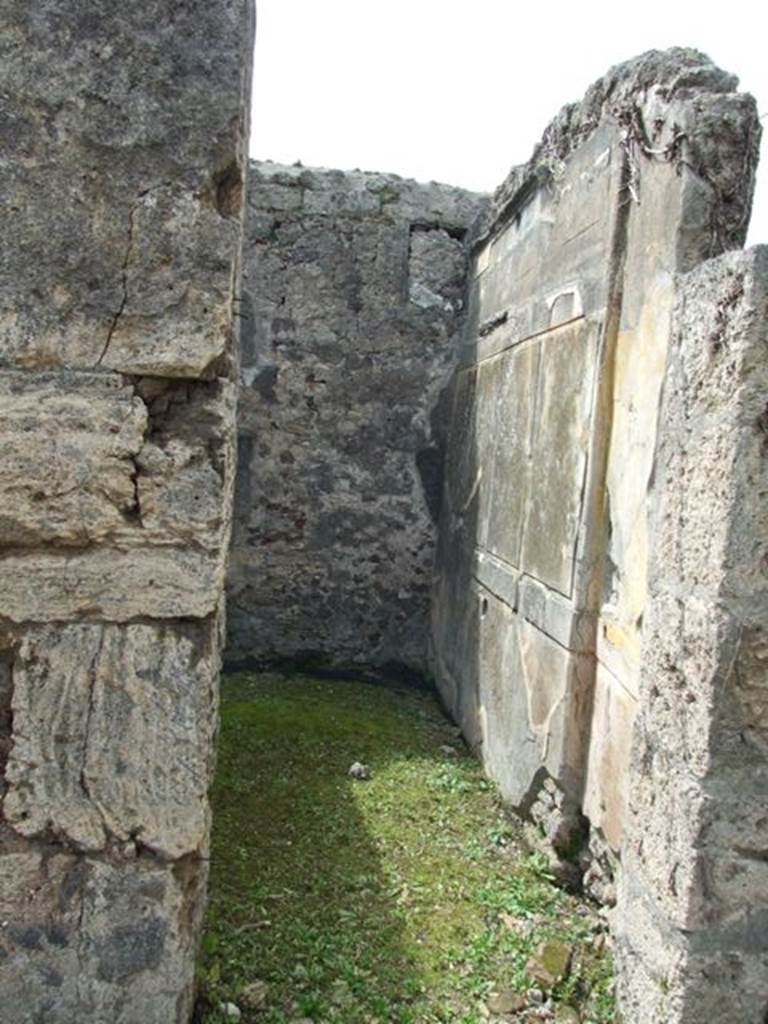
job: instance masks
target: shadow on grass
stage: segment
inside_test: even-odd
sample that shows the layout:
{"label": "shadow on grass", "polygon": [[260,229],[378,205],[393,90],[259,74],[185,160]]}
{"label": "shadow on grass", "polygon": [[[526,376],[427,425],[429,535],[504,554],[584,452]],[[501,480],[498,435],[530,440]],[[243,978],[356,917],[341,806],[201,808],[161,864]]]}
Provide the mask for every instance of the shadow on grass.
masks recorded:
{"label": "shadow on grass", "polygon": [[[274,1024],[305,1018],[321,1021],[396,1021],[404,1024],[416,1020],[411,1009],[424,985],[410,937],[404,931],[398,901],[408,898],[399,879],[384,872],[377,842],[369,833],[358,803],[364,788],[378,786],[391,757],[432,759],[452,736],[447,722],[441,724],[433,698],[367,684],[283,677],[237,675],[225,680],[217,774],[212,796],[215,811],[210,884],[211,898],[202,959],[202,983],[209,1007],[230,999],[241,1007],[245,1019]],[[393,801],[389,826],[384,813],[383,840],[397,844],[398,813],[409,813]],[[267,1006],[258,1012],[244,1004],[258,1001],[258,992],[243,993],[256,980],[269,982]],[[354,759],[371,765],[375,778],[370,781],[354,781],[347,772]]]}
{"label": "shadow on grass", "polygon": [[[240,1008],[244,1024],[480,1024],[489,1015],[484,1003],[493,989],[524,995],[533,984],[526,965],[540,941],[557,936],[573,944],[571,972],[552,988],[550,1006],[578,1004],[586,1021],[611,1022],[610,967],[604,954],[595,954],[592,938],[602,925],[587,907],[553,887],[543,865],[527,852],[476,760],[467,753],[430,692],[366,682],[243,673],[224,678],[218,768],[211,798],[214,812],[209,909],[200,970],[201,992],[198,1021],[213,1024],[227,1019],[217,1007],[230,1001]],[[347,773],[354,760],[370,765],[372,779],[356,782]]]}

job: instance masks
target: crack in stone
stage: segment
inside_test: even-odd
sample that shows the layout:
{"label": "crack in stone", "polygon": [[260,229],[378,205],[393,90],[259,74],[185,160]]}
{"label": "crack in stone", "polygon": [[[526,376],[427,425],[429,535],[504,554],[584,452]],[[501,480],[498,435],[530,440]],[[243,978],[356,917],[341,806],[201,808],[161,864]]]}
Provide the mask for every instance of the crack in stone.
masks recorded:
{"label": "crack in stone", "polygon": [[128,512],[131,521],[141,529],[144,529],[141,505],[139,483],[141,470],[138,461],[138,455],[129,457],[134,470],[130,474],[130,478],[133,489],[133,501],[131,507]]}
{"label": "crack in stone", "polygon": [[107,354],[119,322],[124,312],[128,299],[128,268],[133,247],[135,216],[141,198],[148,193],[146,191],[141,193],[138,200],[134,202],[129,211],[128,221],[127,242],[121,269],[122,299],[119,307],[113,316],[102,351],[96,363],[97,366],[101,366]]}
{"label": "crack in stone", "polygon": [[98,644],[88,670],[89,687],[88,696],[88,703],[82,748],[80,778],[80,785],[85,797],[96,809],[102,822],[104,829],[108,833],[104,816],[98,803],[91,792],[87,778],[86,767],[92,719],[95,708],[95,692],[97,672],[97,667],[103,650],[106,630],[101,626]]}

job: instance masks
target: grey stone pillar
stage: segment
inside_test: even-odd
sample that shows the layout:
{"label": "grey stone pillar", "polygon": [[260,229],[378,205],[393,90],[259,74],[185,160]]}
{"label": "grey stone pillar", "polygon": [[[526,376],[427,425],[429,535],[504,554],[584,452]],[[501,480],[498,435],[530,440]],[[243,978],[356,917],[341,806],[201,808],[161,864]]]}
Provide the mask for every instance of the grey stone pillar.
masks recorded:
{"label": "grey stone pillar", "polygon": [[0,194],[3,212],[0,282],[0,748],[2,760],[2,823],[0,827],[0,1019],[15,1023],[161,1024],[186,1021],[192,1006],[194,961],[205,890],[209,814],[207,800],[215,722],[222,599],[233,479],[235,346],[232,313],[238,273],[253,16],[250,0],[101,2],[5,0],[0,35]]}

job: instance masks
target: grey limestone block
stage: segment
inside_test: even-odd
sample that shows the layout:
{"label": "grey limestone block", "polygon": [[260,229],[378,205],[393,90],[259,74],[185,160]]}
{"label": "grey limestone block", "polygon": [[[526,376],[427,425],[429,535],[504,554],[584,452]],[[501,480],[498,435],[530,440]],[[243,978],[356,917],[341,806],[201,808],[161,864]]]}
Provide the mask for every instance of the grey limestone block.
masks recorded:
{"label": "grey limestone block", "polygon": [[226,381],[166,384],[146,380],[133,384],[115,375],[91,373],[19,373],[0,373],[0,493],[4,499],[0,516],[0,545],[9,550],[30,551],[48,547],[85,550],[95,545],[118,544],[121,548],[190,546],[215,555],[226,547],[226,490],[233,471],[234,387]]}
{"label": "grey limestone block", "polygon": [[37,1024],[40,1020],[68,1022],[86,1020],[94,1024],[185,1023],[190,1019],[194,994],[194,965],[208,863],[191,857],[167,864],[127,844],[102,855],[77,854],[66,849],[22,841],[4,828],[0,839],[0,1019],[17,1024]]}
{"label": "grey limestone block", "polygon": [[99,374],[64,377],[56,374],[0,373],[0,493],[0,543],[5,549],[38,547],[53,543],[68,548],[85,547],[112,537],[130,517],[134,502],[134,461],[142,447],[147,427],[147,410],[139,397],[118,378]]}
{"label": "grey limestone block", "polygon": [[170,5],[162,0],[82,6],[74,0],[30,6],[22,0],[10,0],[5,6],[0,45],[3,99],[3,158],[0,181],[4,204],[4,242],[0,256],[0,363],[15,368],[100,367],[171,377],[211,376],[232,347],[231,305],[245,171],[246,131],[243,115],[250,57],[250,8],[246,0],[226,0]]}
{"label": "grey limestone block", "polygon": [[15,650],[11,680],[13,740],[5,771],[7,790],[3,804],[4,821],[20,835],[42,839],[50,837],[79,851],[103,851],[109,843],[134,842],[168,860],[207,853],[208,816],[207,790],[210,783],[218,669],[216,622],[209,620],[197,625],[111,625],[77,624],[26,629]]}

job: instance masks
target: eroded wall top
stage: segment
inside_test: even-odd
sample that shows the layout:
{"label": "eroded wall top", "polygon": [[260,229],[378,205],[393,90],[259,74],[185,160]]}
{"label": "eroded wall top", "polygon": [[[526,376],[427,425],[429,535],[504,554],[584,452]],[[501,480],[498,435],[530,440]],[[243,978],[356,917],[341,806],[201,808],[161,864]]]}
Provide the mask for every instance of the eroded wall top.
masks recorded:
{"label": "eroded wall top", "polygon": [[[551,179],[558,181],[571,155],[592,137],[599,127],[610,123],[619,131],[624,149],[648,156],[658,156],[700,177],[711,192],[714,208],[708,220],[712,233],[693,240],[694,249],[688,256],[691,265],[722,250],[744,245],[751,210],[761,131],[755,115],[755,101],[750,95],[738,92],[739,78],[717,67],[705,54],[691,48],[673,48],[663,51],[651,51],[615,66],[594,82],[580,101],[565,104],[545,129],[528,162],[513,168],[494,194],[478,233],[480,237],[495,232],[537,186]],[[626,183],[630,197],[637,202],[639,183],[636,177]],[[734,150],[741,154],[741,162],[733,161]],[[696,96],[706,97],[706,103],[696,103]]]}

